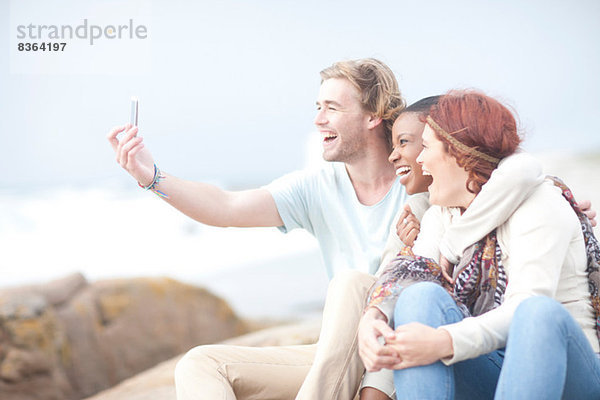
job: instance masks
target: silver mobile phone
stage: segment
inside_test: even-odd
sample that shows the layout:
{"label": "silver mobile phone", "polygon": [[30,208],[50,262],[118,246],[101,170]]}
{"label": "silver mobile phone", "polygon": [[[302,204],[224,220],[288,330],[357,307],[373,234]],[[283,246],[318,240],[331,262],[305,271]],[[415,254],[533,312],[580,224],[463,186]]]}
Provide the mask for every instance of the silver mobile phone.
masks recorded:
{"label": "silver mobile phone", "polygon": [[138,100],[136,97],[132,97],[131,100],[131,117],[130,122],[132,126],[137,126],[138,124]]}

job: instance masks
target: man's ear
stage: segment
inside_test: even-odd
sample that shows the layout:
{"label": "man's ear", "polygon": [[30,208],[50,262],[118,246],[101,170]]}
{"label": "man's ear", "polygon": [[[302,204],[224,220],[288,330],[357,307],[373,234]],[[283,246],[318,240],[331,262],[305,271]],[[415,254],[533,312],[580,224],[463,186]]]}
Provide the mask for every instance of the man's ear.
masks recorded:
{"label": "man's ear", "polygon": [[382,122],[383,121],[381,117],[376,116],[375,114],[371,114],[369,117],[368,122],[368,127],[369,129],[373,129],[380,125]]}

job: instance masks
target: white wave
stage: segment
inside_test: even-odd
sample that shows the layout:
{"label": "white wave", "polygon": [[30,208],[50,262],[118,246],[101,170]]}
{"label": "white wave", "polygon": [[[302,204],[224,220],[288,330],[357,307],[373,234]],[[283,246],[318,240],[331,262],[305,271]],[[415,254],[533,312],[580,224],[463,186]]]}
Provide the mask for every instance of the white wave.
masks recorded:
{"label": "white wave", "polygon": [[89,279],[143,275],[167,275],[190,281],[197,275],[293,255],[318,251],[316,241],[309,235],[300,231],[285,235],[272,228],[217,228],[196,223],[149,193],[141,192],[123,194],[104,189],[80,189],[64,188],[33,195],[0,194],[0,243],[2,247],[0,265],[1,277],[0,286],[47,281],[73,271],[82,271]]}

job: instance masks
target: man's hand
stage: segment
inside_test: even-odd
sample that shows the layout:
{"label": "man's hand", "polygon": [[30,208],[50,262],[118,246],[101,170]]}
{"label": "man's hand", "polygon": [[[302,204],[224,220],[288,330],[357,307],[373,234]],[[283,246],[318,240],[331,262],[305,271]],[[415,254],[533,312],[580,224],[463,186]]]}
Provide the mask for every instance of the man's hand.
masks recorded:
{"label": "man's hand", "polygon": [[592,226],[594,228],[597,224],[595,218],[597,214],[591,207],[591,201],[589,200],[584,200],[582,201],[577,203],[577,204],[581,210],[589,219]]}
{"label": "man's hand", "polygon": [[450,357],[454,354],[451,335],[445,329],[437,329],[415,322],[396,327],[396,337],[388,340],[386,346],[395,349],[402,360],[391,368],[394,369],[403,369],[412,367],[428,365],[437,361],[443,358]]}
{"label": "man's hand", "polygon": [[396,227],[398,236],[405,246],[412,246],[420,231],[420,224],[419,220],[415,217],[409,205],[405,203],[402,213],[401,213]]}
{"label": "man's hand", "polygon": [[[204,224],[222,227],[236,226],[241,227],[276,227],[284,225],[273,197],[269,191],[264,188],[238,191],[226,191],[214,185],[180,179],[174,176],[162,174],[167,178],[159,184],[159,189],[169,196],[168,203],[186,215]],[[113,129],[108,133],[107,138],[115,153],[117,162],[134,178],[142,185],[146,187],[151,184],[154,178],[154,160],[149,150],[144,147],[143,138],[137,135],[139,129],[128,124]],[[121,137],[117,138],[120,133]]]}
{"label": "man's hand", "polygon": [[[137,136],[138,128],[127,125],[114,128],[108,133],[107,138],[115,152],[117,162],[132,176],[141,184],[146,186],[152,183],[154,176],[154,161],[152,155],[144,146],[142,137]],[[121,139],[117,139],[117,135],[125,130],[125,132]]]}
{"label": "man's hand", "polygon": [[359,354],[367,371],[372,372],[378,371],[384,368],[390,369],[401,362],[395,350],[380,343],[378,338],[383,336],[386,341],[394,338],[395,334],[393,329],[388,326],[385,316],[376,308],[370,307],[365,313],[361,319],[358,330],[358,342]]}

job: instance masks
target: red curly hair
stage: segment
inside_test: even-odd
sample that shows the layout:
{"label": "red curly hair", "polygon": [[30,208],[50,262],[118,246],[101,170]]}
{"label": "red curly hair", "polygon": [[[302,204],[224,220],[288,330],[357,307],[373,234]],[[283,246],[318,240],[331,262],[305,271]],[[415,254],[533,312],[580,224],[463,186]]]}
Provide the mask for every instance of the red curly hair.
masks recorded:
{"label": "red curly hair", "polygon": [[[460,142],[471,148],[495,158],[501,159],[514,153],[521,142],[517,129],[516,119],[510,110],[498,101],[482,93],[470,90],[453,90],[442,96],[436,105],[432,106],[429,115],[439,126]],[[481,188],[489,179],[497,164],[485,160],[457,148],[433,129],[437,138],[443,142],[446,151],[456,159],[458,165],[463,168],[470,174],[466,184],[468,191],[476,194],[480,192]]]}

